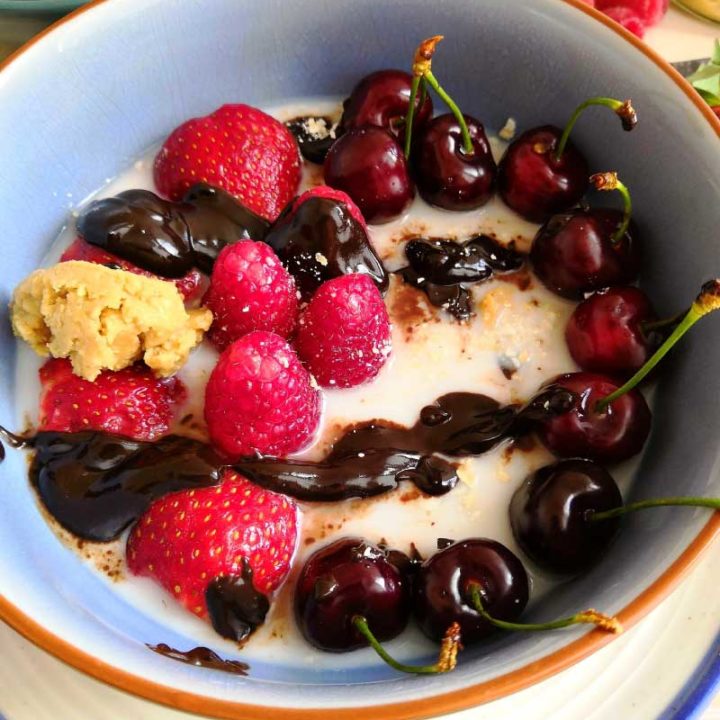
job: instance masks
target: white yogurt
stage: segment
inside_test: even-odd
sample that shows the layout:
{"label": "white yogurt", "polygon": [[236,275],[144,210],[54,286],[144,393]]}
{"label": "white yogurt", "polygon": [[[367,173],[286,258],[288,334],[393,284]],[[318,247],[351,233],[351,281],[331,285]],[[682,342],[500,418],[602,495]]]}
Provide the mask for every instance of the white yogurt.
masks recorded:
{"label": "white yogurt", "polygon": [[[302,456],[321,458],[338,429],[354,422],[381,419],[412,426],[421,408],[445,393],[462,391],[486,394],[502,403],[527,401],[552,375],[577,370],[566,348],[563,331],[574,304],[550,293],[533,277],[529,287],[523,290],[511,283],[493,279],[472,289],[476,316],[463,325],[425,302],[424,296],[394,281],[386,298],[392,316],[404,297],[421,308],[406,319],[393,319],[392,356],[376,380],[364,386],[346,390],[325,390],[323,422],[316,442]],[[336,538],[355,534],[376,542],[382,538],[391,546],[406,551],[413,542],[424,557],[435,551],[437,538],[491,537],[519,553],[508,524],[507,508],[512,493],[528,474],[552,459],[541,446],[528,451],[510,451],[506,443],[483,455],[463,460],[459,485],[442,497],[424,497],[409,484],[378,498],[327,504],[302,504],[302,529],[294,573],[310,552]],[[537,226],[522,220],[496,198],[479,210],[459,214],[432,208],[417,197],[405,217],[369,229],[373,245],[390,270],[402,265],[404,239],[415,233],[463,240],[482,231],[505,243],[514,240],[519,250],[528,250]],[[188,637],[191,642],[221,649],[225,654],[237,656],[237,647],[215,635],[209,625],[187,612],[151,580],[128,576],[114,583],[115,590],[141,611]],[[281,652],[296,663],[336,666],[338,658],[314,650],[300,637],[291,615],[292,580],[285,585],[264,624],[241,651],[243,659],[268,658]],[[177,416],[191,412],[201,420],[204,387],[218,355],[207,341],[195,351],[179,375],[189,388],[190,400]],[[37,419],[39,384],[36,371],[42,361],[23,343],[18,352],[17,381],[21,422]],[[117,178],[103,187],[94,197],[106,197],[131,188],[154,189],[151,175],[155,148]],[[268,110],[280,120],[308,114],[339,114],[337,103],[306,101]],[[412,655],[423,641],[414,630],[392,643],[392,650],[401,656]],[[52,246],[45,264],[56,262],[63,249],[75,239],[72,221]],[[550,580],[530,568],[535,599],[549,587]],[[303,175],[303,189],[322,182],[320,168],[310,165]],[[341,661],[349,667],[367,662],[370,649],[344,655]],[[505,377],[498,362],[502,355],[517,367],[511,378]],[[497,157],[505,146],[501,140],[490,140]],[[97,572],[96,563],[88,562],[89,572]]]}

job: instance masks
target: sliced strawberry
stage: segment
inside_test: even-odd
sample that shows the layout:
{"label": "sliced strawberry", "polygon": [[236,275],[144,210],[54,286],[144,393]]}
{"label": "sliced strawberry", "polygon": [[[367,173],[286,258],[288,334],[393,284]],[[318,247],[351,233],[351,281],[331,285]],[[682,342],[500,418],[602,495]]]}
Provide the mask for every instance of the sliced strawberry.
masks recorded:
{"label": "sliced strawberry", "polygon": [[207,616],[206,589],[218,577],[241,576],[245,562],[250,566],[254,590],[267,595],[276,590],[287,576],[296,547],[298,514],[296,504],[286,497],[257,487],[235,471],[226,470],[221,485],[170,494],[154,502],[136,524],[129,537],[127,547],[127,562],[132,573],[154,578],[190,611],[201,617]]}
{"label": "sliced strawberry", "polygon": [[[64,251],[60,258],[61,262],[76,260],[117,267],[123,270],[148,277],[159,277],[141,268],[126,260],[112,254],[98,247],[78,238]],[[198,270],[193,270],[185,276],[173,281],[181,295],[188,301],[197,298],[202,290],[203,278]]]}
{"label": "sliced strawberry", "polygon": [[184,385],[178,378],[159,379],[145,366],[137,365],[118,371],[104,371],[92,382],[74,375],[69,361],[65,359],[51,359],[39,370],[43,391],[40,406],[40,430],[71,432],[95,430],[124,436],[139,440],[152,441],[167,433],[173,418],[175,408],[186,396]]}

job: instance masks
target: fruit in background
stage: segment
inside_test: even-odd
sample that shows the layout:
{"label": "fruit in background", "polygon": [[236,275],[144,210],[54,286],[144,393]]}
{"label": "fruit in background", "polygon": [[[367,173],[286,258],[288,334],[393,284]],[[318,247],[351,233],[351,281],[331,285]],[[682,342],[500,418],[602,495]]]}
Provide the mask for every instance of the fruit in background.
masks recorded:
{"label": "fruit in background", "polygon": [[529,583],[527,574],[520,560],[507,548],[494,540],[479,538],[455,543],[425,560],[418,571],[414,585],[413,610],[422,632],[435,641],[441,639],[449,626],[456,621],[459,625],[463,644],[473,643],[485,637],[493,631],[493,627],[472,606],[468,586],[473,582],[479,583],[483,589],[483,603],[488,612],[494,617],[506,620],[515,620],[521,615],[529,599]]}
{"label": "fruit in background", "polygon": [[509,145],[498,166],[498,190],[504,202],[524,218],[534,222],[544,222],[552,215],[571,208],[581,199],[587,187],[588,167],[586,159],[568,139],[577,120],[586,108],[595,105],[607,107],[620,117],[624,129],[630,131],[637,122],[636,113],[629,100],[622,102],[613,98],[595,97],[582,102],[574,111],[564,129],[548,125],[527,130]]}
{"label": "fruit in background", "polygon": [[276,334],[265,331],[254,331],[238,339],[224,350],[210,376],[205,392],[205,416],[211,441],[214,447],[231,458],[256,454],[281,456],[300,450],[310,442],[319,424],[321,409],[321,397],[310,376],[286,341]]}
{"label": "fruit in background", "polygon": [[445,209],[458,211],[474,209],[485,204],[493,194],[496,171],[496,167],[489,144],[482,125],[478,120],[462,114],[458,106],[439,84],[431,69],[433,55],[437,44],[444,36],[437,35],[426,39],[419,44],[414,57],[411,97],[414,102],[419,90],[425,91],[429,85],[450,108],[451,113],[435,117],[422,128],[414,149],[412,145],[412,137],[415,126],[415,102],[410,103],[404,125],[411,129],[405,133],[404,144],[405,157],[412,160],[413,174],[421,197],[428,202]]}
{"label": "fruit in background", "polygon": [[414,197],[414,188],[403,151],[397,140],[388,130],[375,126],[364,126],[347,131],[331,148],[324,163],[324,179],[329,186],[346,192],[358,206],[367,222],[379,224],[395,219],[406,211]]}
{"label": "fruit in background", "polygon": [[615,463],[629,458],[640,452],[649,434],[651,422],[651,413],[643,396],[636,390],[624,394],[606,407],[599,407],[599,403],[620,387],[619,383],[607,376],[591,373],[580,372],[561,375],[547,385],[560,386],[576,394],[576,402],[571,410],[543,420],[538,425],[538,435],[547,448],[560,457],[583,457],[603,463]]}
{"label": "fruit in background", "polygon": [[297,584],[295,598],[295,612],[297,623],[308,642],[322,650],[333,652],[343,652],[370,645],[386,663],[398,671],[415,674],[431,674],[447,672],[455,667],[460,641],[457,624],[453,623],[444,632],[437,664],[421,666],[412,666],[398,662],[385,651],[379,641],[393,639],[404,630],[410,615],[410,578],[393,563],[394,553],[359,538],[349,537],[338,540],[312,554],[303,567]]}
{"label": "fruit in background", "polygon": [[102,371],[92,383],[74,374],[70,362],[65,359],[51,359],[42,366],[39,373],[42,387],[39,430],[74,433],[90,429],[123,436],[137,440],[153,441],[168,433],[178,404],[184,400],[186,392],[182,382],[176,378],[158,379],[147,366],[135,365],[116,371]]}
{"label": "fruit in background", "polygon": [[241,241],[223,249],[215,262],[208,290],[202,303],[213,312],[213,323],[207,335],[218,350],[222,351],[233,341],[254,330],[266,330],[287,338],[294,329],[298,312],[298,302],[294,279],[283,266],[271,248],[263,242]]}
{"label": "fruit in background", "polygon": [[[353,89],[350,95],[343,103],[343,113],[340,124],[345,131],[367,125],[375,125],[397,133],[404,129],[406,116],[410,105],[412,76],[408,73],[392,68],[371,73],[363,78]],[[422,98],[416,96],[414,104],[415,110],[413,128],[417,129],[424,125],[433,115],[433,104],[429,95],[425,94]]]}
{"label": "fruit in background", "polygon": [[368,276],[356,273],[339,277],[328,281],[319,288],[300,317],[295,344],[299,355],[322,387],[352,388],[375,377],[387,360],[391,351],[391,334],[389,317],[381,295]]}
{"label": "fruit in background", "polygon": [[614,20],[618,22],[635,34],[642,38],[646,29],[655,25],[663,18],[668,8],[669,0],[595,0],[595,7]]}
{"label": "fruit in background", "polygon": [[388,288],[388,277],[384,267],[372,246],[365,221],[359,209],[346,193],[326,186],[318,186],[304,193],[286,208],[266,239],[295,279],[304,300],[308,300],[324,281],[347,274],[360,273],[368,275],[383,294]]}
{"label": "fruit in background", "polygon": [[637,228],[631,220],[632,208],[629,191],[614,173],[599,173],[591,176],[591,181],[598,190],[617,190],[623,195],[624,211],[604,208],[575,209],[552,216],[537,232],[530,251],[530,260],[534,271],[546,287],[562,297],[579,300],[587,293],[613,285],[624,285],[634,282],[639,274],[641,257]]}
{"label": "fruit in background", "polygon": [[260,110],[244,104],[229,104],[221,107],[209,115],[189,120],[176,128],[168,137],[155,158],[154,179],[159,192],[172,200],[180,200],[185,192],[194,184],[202,181],[226,190],[254,212],[271,221],[275,220],[283,208],[296,192],[300,179],[300,160],[298,147],[291,133],[283,124]]}
{"label": "fruit in background", "polygon": [[410,581],[389,561],[387,552],[359,538],[351,537],[337,540],[313,553],[302,568],[295,591],[295,613],[298,625],[308,642],[325,651],[340,652],[367,646],[366,638],[356,629],[353,619],[356,614],[364,617],[379,640],[388,640],[398,635],[404,630],[410,616]]}
{"label": "fruit in background", "polygon": [[616,5],[604,8],[603,13],[610,18],[621,25],[627,30],[640,38],[644,37],[646,26],[641,17],[633,10],[627,7]]}
{"label": "fruit in background", "polygon": [[611,375],[625,376],[636,371],[646,362],[657,343],[657,317],[646,294],[636,287],[627,286],[611,288],[592,295],[576,307],[567,324],[565,336],[569,351],[576,363],[585,371],[604,373]]}
{"label": "fruit in background", "polygon": [[626,513],[660,506],[684,506],[720,508],[720,498],[676,497],[645,500],[624,504],[619,490],[612,476],[602,467],[590,461],[581,459],[567,459],[541,468],[529,476],[512,496],[509,512],[511,525],[515,539],[527,555],[543,569],[553,572],[570,574],[589,570],[605,553],[619,529],[619,518]]}
{"label": "fruit in background", "polygon": [[[130,262],[88,243],[79,237],[64,251],[60,258],[60,262],[73,261],[84,261],[103,265],[113,268],[117,268],[148,277],[158,277],[158,276],[137,266]],[[190,301],[198,297],[202,284],[202,275],[196,270],[192,270],[186,275],[178,279],[172,280],[185,301]]]}
{"label": "fruit in background", "polygon": [[190,611],[201,617],[209,616],[216,630],[225,637],[241,641],[263,620],[269,606],[267,597],[280,586],[289,572],[297,541],[298,510],[294,502],[281,495],[259,488],[234,471],[227,469],[218,486],[171,493],[153,502],[133,528],[127,541],[127,562],[131,573],[153,578]]}

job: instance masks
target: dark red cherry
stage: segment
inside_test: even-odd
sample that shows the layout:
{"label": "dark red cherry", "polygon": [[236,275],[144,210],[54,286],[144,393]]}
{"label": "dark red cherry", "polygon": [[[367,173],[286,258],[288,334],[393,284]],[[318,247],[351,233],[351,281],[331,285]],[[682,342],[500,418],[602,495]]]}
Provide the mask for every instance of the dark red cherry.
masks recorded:
{"label": "dark red cherry", "polygon": [[414,189],[403,152],[395,137],[387,130],[374,126],[366,126],[351,130],[343,135],[331,148],[324,163],[324,174],[326,183],[347,193],[359,207],[368,223],[382,223],[390,221],[405,212],[414,197]]}
{"label": "dark red cherry", "polygon": [[450,210],[468,210],[482,206],[491,198],[494,191],[496,166],[482,123],[468,115],[464,116],[472,141],[473,153],[468,155],[464,149],[461,128],[453,114],[445,114],[432,119],[419,134],[412,151],[413,171],[419,194],[429,203]]}
{"label": "dark red cherry", "polygon": [[597,407],[598,402],[619,388],[619,384],[607,376],[586,372],[579,372],[561,375],[549,384],[571,390],[577,396],[574,407],[568,411],[543,420],[538,424],[538,434],[543,443],[555,454],[561,457],[583,457],[602,463],[613,463],[622,461],[640,452],[649,434],[651,422],[651,413],[643,396],[636,390],[631,390],[601,410]]}
{"label": "dark red cherry", "polygon": [[423,632],[432,640],[440,640],[453,621],[459,623],[462,642],[467,645],[481,639],[494,631],[493,627],[474,607],[470,593],[470,585],[480,585],[483,607],[492,617],[502,620],[516,620],[523,611],[529,599],[529,584],[527,574],[520,560],[507,548],[496,541],[480,538],[458,542],[433,555],[422,564],[416,577],[413,605],[415,616]]}
{"label": "dark red cherry", "polygon": [[[401,126],[409,108],[412,78],[410,74],[399,70],[389,69],[374,72],[366,76],[355,86],[350,95],[343,103],[343,113],[340,125],[346,130],[369,125],[375,125],[395,132]],[[433,105],[428,93],[420,103],[420,97],[416,97],[413,128],[417,129],[424,125],[433,115]]]}
{"label": "dark red cherry", "polygon": [[640,268],[641,255],[635,225],[631,222],[628,229],[616,243],[612,239],[623,220],[623,211],[606,208],[593,208],[588,210],[578,209],[552,216],[538,231],[531,247],[530,260],[536,274],[549,289],[561,296],[571,299],[580,299],[587,293],[611,286],[628,284],[636,281]]}
{"label": "dark red cherry", "polygon": [[303,567],[297,584],[295,598],[295,613],[298,625],[307,641],[324,651],[341,652],[367,646],[367,641],[354,624],[355,615],[364,617],[377,640],[388,640],[403,632],[410,614],[409,582],[388,557],[387,552],[359,537],[338,540],[312,554]]}
{"label": "dark red cherry", "polygon": [[590,514],[623,506],[622,496],[613,478],[603,467],[589,460],[573,458],[562,460],[541,468],[529,476],[513,495],[509,509],[510,523],[516,540],[524,552],[542,568],[553,572],[572,574],[589,569],[604,554],[618,530],[619,517],[596,522],[590,521]]}
{"label": "dark red cherry", "polygon": [[563,130],[553,126],[543,126],[526,131],[509,145],[498,167],[498,191],[506,205],[528,220],[535,222],[543,222],[553,215],[568,209],[577,204],[587,189],[589,172],[587,162],[583,155],[569,141],[559,159],[555,155]]}
{"label": "dark red cherry", "polygon": [[657,317],[646,294],[635,286],[611,288],[592,295],[576,307],[567,324],[565,336],[568,348],[574,360],[583,370],[625,376],[634,372],[643,366],[657,346],[657,335],[647,324],[657,322]]}

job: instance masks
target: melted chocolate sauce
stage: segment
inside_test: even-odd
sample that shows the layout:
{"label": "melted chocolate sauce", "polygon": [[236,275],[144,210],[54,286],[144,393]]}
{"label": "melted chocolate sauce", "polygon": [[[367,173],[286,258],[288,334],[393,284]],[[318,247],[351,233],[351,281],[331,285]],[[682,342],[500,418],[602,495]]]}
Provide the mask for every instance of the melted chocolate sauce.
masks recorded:
{"label": "melted chocolate sauce", "polygon": [[535,421],[567,411],[575,403],[575,395],[558,387],[550,387],[521,408],[515,405],[502,406],[487,396],[468,393],[452,393],[439,398],[434,405],[424,407],[418,421],[411,429],[377,422],[365,423],[352,428],[341,437],[325,460],[318,463],[303,461],[271,459],[246,459],[235,463],[234,467],[260,486],[307,501],[335,501],[351,497],[368,497],[393,490],[401,480],[411,480],[424,492],[433,495],[445,494],[458,482],[453,465],[433,454],[438,453],[455,456],[483,454],[504,439],[528,432]]}
{"label": "melted chocolate sauce", "polygon": [[471,299],[466,284],[483,282],[498,274],[514,272],[521,268],[525,258],[513,248],[503,246],[489,236],[479,235],[463,243],[439,239],[413,239],[406,244],[405,252],[409,265],[399,272],[404,280],[426,293],[431,304],[445,309],[459,319],[464,320],[472,314]]}
{"label": "melted chocolate sauce", "polygon": [[320,197],[311,197],[294,210],[290,203],[264,240],[273,248],[288,270],[293,275],[304,298],[308,299],[323,282],[344,274],[359,272],[369,275],[383,294],[388,288],[388,277],[383,265],[373,249],[365,229],[352,216],[344,205],[332,199]]}
{"label": "melted chocolate sauce", "polygon": [[146,645],[149,649],[157,653],[177,661],[196,666],[218,670],[234,674],[246,676],[250,667],[245,663],[240,661],[223,659],[210,649],[205,647],[197,647],[187,651],[180,651],[169,647],[168,645],[163,643],[156,645]]}
{"label": "melted chocolate sauce", "polygon": [[244,239],[263,240],[269,229],[269,223],[239,203],[234,197],[222,190],[200,182],[188,190],[182,201],[178,203],[167,201],[146,190],[129,190],[112,197],[95,201],[86,208],[77,220],[77,229],[83,239],[133,263],[142,268],[166,278],[180,278],[195,267],[207,273],[211,272],[216,257],[225,245]]}
{"label": "melted chocolate sauce", "polygon": [[222,461],[207,444],[177,436],[167,436],[155,442],[143,442],[93,431],[70,433],[40,431],[31,442],[36,452],[30,470],[30,477],[47,509],[62,526],[79,537],[94,541],[109,541],[116,538],[139,517],[155,498],[177,490],[213,485],[219,481]]}
{"label": "melted chocolate sauce", "polygon": [[[568,411],[574,404],[577,396],[562,387],[550,386],[524,406],[502,406],[487,396],[467,393],[451,393],[423,409],[414,427],[406,428],[376,421],[355,426],[342,436],[326,459],[320,462],[243,458],[232,465],[260,486],[304,500],[315,501],[335,501],[353,497],[365,498],[392,490],[403,480],[410,480],[426,494],[437,495],[449,492],[458,481],[454,465],[435,454],[455,456],[483,454],[505,438],[513,438],[530,432],[535,422]],[[205,443],[171,434],[155,442],[136,441],[95,431],[72,433],[41,431],[33,439],[18,438],[2,430],[1,438],[19,447],[27,444],[36,450],[29,474],[44,505],[62,526],[79,537],[94,541],[114,540],[142,514],[153,500],[173,491],[217,484],[227,464]],[[212,602],[219,608],[215,615],[218,624],[237,633],[241,620],[251,626],[263,602],[250,593],[251,584],[244,575],[241,580],[225,581],[213,588]]]}
{"label": "melted chocolate sauce", "polygon": [[247,560],[243,558],[241,575],[217,577],[208,586],[205,593],[205,598],[213,628],[222,636],[232,640],[243,641],[253,632],[255,628],[263,623],[270,606],[268,598],[256,590],[252,581],[252,571]]}
{"label": "melted chocolate sauce", "polygon": [[[330,148],[339,135],[337,123],[333,123],[332,118],[321,116],[299,116],[288,121],[284,124],[294,136],[304,158],[310,162],[317,164],[322,164]],[[314,126],[318,129],[313,131]]]}

